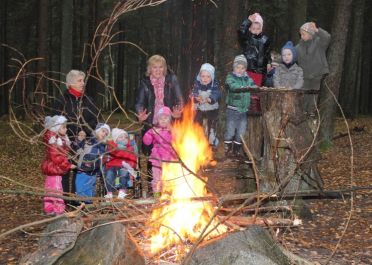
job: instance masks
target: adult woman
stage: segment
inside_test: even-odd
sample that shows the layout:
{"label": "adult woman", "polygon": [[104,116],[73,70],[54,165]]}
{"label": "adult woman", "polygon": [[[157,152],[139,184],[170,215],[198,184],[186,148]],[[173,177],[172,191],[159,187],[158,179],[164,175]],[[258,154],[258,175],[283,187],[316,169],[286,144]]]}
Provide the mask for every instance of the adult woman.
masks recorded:
{"label": "adult woman", "polygon": [[[154,114],[158,112],[161,108],[165,106],[171,109],[173,118],[179,118],[182,113],[182,109],[184,104],[184,100],[182,94],[176,75],[168,71],[165,58],[159,55],[154,55],[148,58],[146,75],[140,82],[139,86],[136,93],[136,103],[135,107],[139,121],[142,122],[146,122],[142,134],[144,135],[147,130],[156,122],[154,119]],[[142,145],[142,153],[149,156],[152,148],[152,146]],[[152,165],[148,160],[147,169],[150,176]]]}
{"label": "adult woman", "polygon": [[[152,55],[147,62],[147,68],[146,75],[140,82],[136,95],[137,95],[135,108],[138,115],[138,119],[142,122],[145,121],[148,125],[154,123],[154,114],[163,106],[169,107],[172,111],[172,118],[179,118],[181,115],[182,109],[184,102],[182,94],[176,75],[168,71],[166,61],[161,55]],[[146,130],[149,128],[146,125]]]}
{"label": "adult woman", "polygon": [[[56,99],[54,103],[54,115],[64,115],[67,119],[67,134],[71,142],[74,143],[78,140],[83,140],[87,136],[91,136],[95,129],[97,124],[99,112],[92,99],[84,93],[85,83],[85,73],[77,70],[71,70],[66,76],[66,82],[67,90]],[[72,175],[72,181],[70,181],[70,171],[62,177],[63,192],[75,193],[75,174]]]}

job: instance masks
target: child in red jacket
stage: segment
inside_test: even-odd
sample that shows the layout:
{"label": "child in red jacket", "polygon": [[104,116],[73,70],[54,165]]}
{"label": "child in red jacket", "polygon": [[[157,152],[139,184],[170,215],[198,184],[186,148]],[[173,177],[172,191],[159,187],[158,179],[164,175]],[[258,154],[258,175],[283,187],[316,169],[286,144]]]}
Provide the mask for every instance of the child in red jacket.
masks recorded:
{"label": "child in red jacket", "polygon": [[52,117],[48,116],[45,119],[45,127],[46,131],[44,135],[44,142],[47,146],[46,151],[46,155],[42,163],[42,171],[46,176],[45,185],[46,195],[44,198],[44,212],[52,215],[64,213],[65,207],[64,201],[62,198],[50,197],[48,195],[63,195],[62,182],[62,176],[66,174],[71,169],[77,167],[68,161],[68,154],[70,142],[66,134],[67,130],[66,125],[67,119],[63,116],[56,115]]}
{"label": "child in red jacket", "polygon": [[130,144],[128,133],[122,129],[114,128],[112,131],[112,140],[108,141],[107,146],[108,147],[107,151],[109,155],[109,160],[106,164],[106,174],[105,178],[107,193],[104,197],[109,199],[113,198],[113,193],[115,190],[115,180],[118,176],[120,179],[120,188],[118,194],[118,198],[122,199],[126,197],[127,195],[126,189],[128,188],[128,183],[131,174],[134,178],[135,173],[134,169],[137,163],[137,157],[134,151],[134,147]]}

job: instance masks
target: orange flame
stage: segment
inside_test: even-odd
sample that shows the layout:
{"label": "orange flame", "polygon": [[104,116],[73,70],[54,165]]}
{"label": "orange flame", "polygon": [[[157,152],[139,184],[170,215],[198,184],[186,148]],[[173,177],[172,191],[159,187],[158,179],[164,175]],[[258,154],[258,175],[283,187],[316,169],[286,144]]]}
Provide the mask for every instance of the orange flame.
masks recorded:
{"label": "orange flame", "polygon": [[[185,107],[182,120],[174,124],[172,131],[173,140],[172,144],[178,155],[185,165],[185,168],[179,163],[163,163],[162,179],[163,185],[162,195],[159,201],[168,201],[166,205],[153,211],[151,220],[153,229],[151,236],[151,252],[154,254],[164,249],[188,240],[192,242],[198,239],[201,233],[209,223],[213,215],[214,207],[210,202],[191,200],[191,198],[207,196],[207,192],[205,186],[205,182],[195,176],[191,172],[197,173],[201,166],[209,162],[212,157],[212,152],[207,139],[204,134],[203,128],[197,124],[193,123],[194,117],[193,105],[191,104]],[[207,238],[215,237],[226,231],[225,225],[219,225],[218,228],[210,232]],[[214,219],[210,224],[206,232],[218,224],[218,220]]]}

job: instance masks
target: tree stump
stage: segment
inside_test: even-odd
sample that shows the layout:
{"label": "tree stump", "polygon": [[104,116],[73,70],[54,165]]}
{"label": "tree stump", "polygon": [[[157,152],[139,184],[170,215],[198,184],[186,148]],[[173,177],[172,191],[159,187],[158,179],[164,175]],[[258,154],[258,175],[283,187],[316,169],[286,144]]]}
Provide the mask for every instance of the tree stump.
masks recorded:
{"label": "tree stump", "polygon": [[310,126],[313,121],[313,119],[307,115],[302,108],[303,104],[304,95],[313,91],[299,89],[295,90],[285,89],[269,89],[260,89],[261,94],[261,104],[264,133],[263,178],[260,184],[262,191],[270,191],[279,186],[282,191],[290,193],[307,190],[317,190],[322,189],[322,181],[317,166],[317,162],[320,158],[320,154],[316,146],[315,135]]}
{"label": "tree stump", "polygon": [[248,115],[247,128],[247,132],[245,138],[245,142],[246,142],[249,149],[255,159],[258,160],[262,157],[263,151],[264,137],[262,120],[262,116],[260,115]]}

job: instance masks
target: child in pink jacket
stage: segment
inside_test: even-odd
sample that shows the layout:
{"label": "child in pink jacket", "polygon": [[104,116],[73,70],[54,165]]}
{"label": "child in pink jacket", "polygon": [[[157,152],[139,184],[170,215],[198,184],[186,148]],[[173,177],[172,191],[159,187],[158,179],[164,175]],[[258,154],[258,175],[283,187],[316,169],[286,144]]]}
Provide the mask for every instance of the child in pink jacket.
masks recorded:
{"label": "child in pink jacket", "polygon": [[150,161],[152,164],[153,178],[152,183],[152,189],[155,197],[159,196],[162,189],[161,174],[162,176],[162,161],[166,161],[175,160],[176,155],[171,145],[172,140],[171,127],[171,116],[172,112],[169,108],[164,106],[160,108],[155,117],[155,126],[151,129],[147,131],[143,137],[143,143],[146,145],[153,145],[150,157]]}

